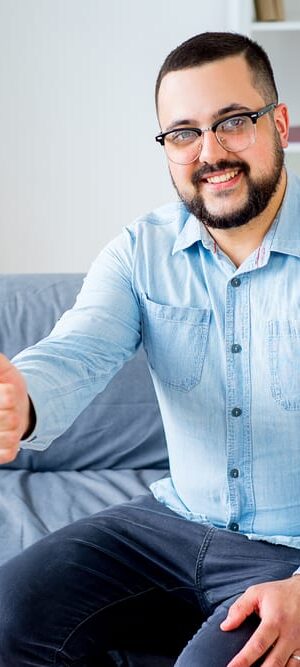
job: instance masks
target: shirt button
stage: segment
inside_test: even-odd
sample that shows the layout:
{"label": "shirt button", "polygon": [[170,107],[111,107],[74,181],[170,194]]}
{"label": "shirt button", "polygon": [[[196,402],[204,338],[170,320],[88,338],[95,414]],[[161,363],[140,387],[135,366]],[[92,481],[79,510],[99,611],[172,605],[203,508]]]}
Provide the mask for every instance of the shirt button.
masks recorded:
{"label": "shirt button", "polygon": [[239,524],[234,522],[233,522],[229,525],[229,529],[234,532],[238,532],[239,530]]}
{"label": "shirt button", "polygon": [[233,407],[231,414],[233,415],[231,416],[237,417],[241,415],[242,414],[242,410],[240,408],[236,407],[234,409]]}
{"label": "shirt button", "polygon": [[232,468],[230,472],[230,476],[233,478],[235,478],[239,477],[239,470],[235,468]]}
{"label": "shirt button", "polygon": [[239,287],[241,284],[241,279],[237,277],[234,277],[231,281],[231,285],[234,287]]}
{"label": "shirt button", "polygon": [[240,344],[233,344],[231,348],[232,353],[238,353],[242,351],[242,348]]}

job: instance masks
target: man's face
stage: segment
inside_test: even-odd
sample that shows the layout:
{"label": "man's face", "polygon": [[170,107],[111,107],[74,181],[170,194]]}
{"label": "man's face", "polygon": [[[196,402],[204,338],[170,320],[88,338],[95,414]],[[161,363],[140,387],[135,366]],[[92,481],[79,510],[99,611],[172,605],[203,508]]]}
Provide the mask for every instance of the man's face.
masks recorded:
{"label": "man's face", "polygon": [[[280,104],[273,113],[268,113],[257,121],[256,142],[240,153],[227,152],[217,141],[214,132],[205,132],[200,157],[190,165],[178,165],[169,161],[169,167],[173,183],[180,197],[191,211],[209,227],[225,229],[242,225],[259,215],[267,206],[277,188],[282,173],[283,161],[283,149],[287,144],[288,117],[286,107]],[[200,66],[168,73],[162,80],[158,100],[158,112],[162,131],[175,127],[193,127],[206,128],[219,119],[246,111],[256,111],[268,104],[253,84],[250,71],[243,56],[235,56]],[[216,180],[212,182],[211,177],[219,176]]]}

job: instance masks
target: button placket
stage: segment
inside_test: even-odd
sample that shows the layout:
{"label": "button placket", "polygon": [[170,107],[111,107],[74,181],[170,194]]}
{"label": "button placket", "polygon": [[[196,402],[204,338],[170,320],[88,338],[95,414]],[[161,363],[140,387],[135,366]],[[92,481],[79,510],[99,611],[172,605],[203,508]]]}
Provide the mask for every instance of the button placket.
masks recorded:
{"label": "button placket", "polygon": [[231,522],[229,525],[229,529],[234,532],[238,532],[239,530],[239,524],[235,522]]}
{"label": "button placket", "polygon": [[231,349],[232,353],[235,354],[240,353],[242,350],[242,346],[239,344],[232,344]]}
{"label": "button placket", "polygon": [[241,279],[239,277],[235,277],[231,279],[231,284],[234,288],[242,286],[241,285]]}
{"label": "button placket", "polygon": [[239,520],[242,510],[241,504],[240,473],[239,467],[241,455],[241,444],[243,440],[243,363],[242,346],[240,342],[231,342],[239,339],[242,343],[243,324],[239,314],[243,312],[244,295],[247,290],[247,278],[235,276],[230,281],[228,285],[226,314],[227,360],[227,403],[228,407],[227,416],[227,452],[228,474],[229,501],[228,526],[233,531],[239,531]]}

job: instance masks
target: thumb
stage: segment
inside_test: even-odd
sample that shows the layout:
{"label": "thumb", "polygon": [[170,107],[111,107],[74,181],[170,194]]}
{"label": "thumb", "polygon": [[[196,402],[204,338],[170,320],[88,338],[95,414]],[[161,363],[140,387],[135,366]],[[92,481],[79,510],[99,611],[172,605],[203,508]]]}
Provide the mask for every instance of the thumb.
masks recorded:
{"label": "thumb", "polygon": [[245,593],[238,598],[230,607],[226,618],[220,625],[221,629],[225,631],[233,630],[242,624],[247,617],[257,610],[257,597],[254,592],[248,589]]}

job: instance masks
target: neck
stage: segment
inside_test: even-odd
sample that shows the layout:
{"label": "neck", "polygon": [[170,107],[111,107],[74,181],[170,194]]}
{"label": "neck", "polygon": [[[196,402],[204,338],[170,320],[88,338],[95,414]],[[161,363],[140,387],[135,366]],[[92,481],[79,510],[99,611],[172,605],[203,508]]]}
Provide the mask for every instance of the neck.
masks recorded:
{"label": "neck", "polygon": [[213,229],[209,227],[207,229],[216,242],[218,246],[231,260],[238,268],[243,262],[254,250],[260,246],[268,230],[271,226],[281,205],[284,195],[286,187],[286,171],[283,169],[278,187],[265,210],[258,216],[242,226],[229,229]]}

